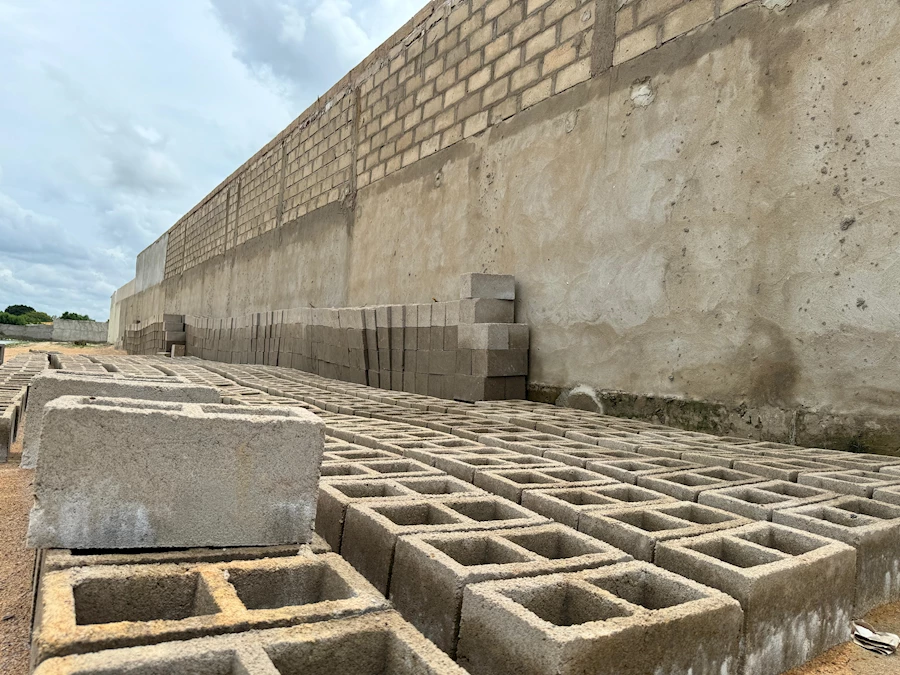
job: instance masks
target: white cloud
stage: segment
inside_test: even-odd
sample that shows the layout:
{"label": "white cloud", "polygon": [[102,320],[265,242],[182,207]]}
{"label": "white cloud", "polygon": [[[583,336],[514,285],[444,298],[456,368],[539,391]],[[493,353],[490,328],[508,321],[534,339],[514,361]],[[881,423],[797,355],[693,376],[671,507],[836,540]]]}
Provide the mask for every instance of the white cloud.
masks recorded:
{"label": "white cloud", "polygon": [[135,256],[287,124],[418,9],[422,0],[213,0],[194,2],[175,0],[141,3],[88,0],[66,3],[50,0],[0,0],[0,129],[0,213],[0,306],[22,302],[52,313],[75,311],[105,319],[110,293],[133,277]]}

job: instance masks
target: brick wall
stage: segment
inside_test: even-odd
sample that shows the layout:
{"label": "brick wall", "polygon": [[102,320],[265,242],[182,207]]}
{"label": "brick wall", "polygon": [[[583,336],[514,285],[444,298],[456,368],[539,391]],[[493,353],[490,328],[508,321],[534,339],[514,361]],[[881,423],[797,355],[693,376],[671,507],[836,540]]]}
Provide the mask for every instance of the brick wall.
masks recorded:
{"label": "brick wall", "polygon": [[619,7],[617,0],[434,0],[393,36],[169,230],[164,277],[170,278],[257,236],[352,194],[419,160],[481,132],[538,103],[738,7],[750,0],[628,0]]}

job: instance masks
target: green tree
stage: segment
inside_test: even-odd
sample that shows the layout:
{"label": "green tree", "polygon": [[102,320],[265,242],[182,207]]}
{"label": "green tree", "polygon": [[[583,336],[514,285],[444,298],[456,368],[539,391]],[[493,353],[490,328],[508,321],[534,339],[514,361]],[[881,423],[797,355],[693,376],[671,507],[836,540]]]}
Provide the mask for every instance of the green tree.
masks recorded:
{"label": "green tree", "polygon": [[11,305],[6,308],[5,313],[17,316],[21,316],[30,313],[35,312],[35,309],[32,307],[24,305]]}
{"label": "green tree", "polygon": [[82,315],[74,312],[70,312],[66,311],[59,318],[64,320],[87,321],[93,321],[87,314]]}
{"label": "green tree", "polygon": [[23,317],[3,311],[4,312],[0,312],[0,324],[15,325],[25,325],[26,323]]}

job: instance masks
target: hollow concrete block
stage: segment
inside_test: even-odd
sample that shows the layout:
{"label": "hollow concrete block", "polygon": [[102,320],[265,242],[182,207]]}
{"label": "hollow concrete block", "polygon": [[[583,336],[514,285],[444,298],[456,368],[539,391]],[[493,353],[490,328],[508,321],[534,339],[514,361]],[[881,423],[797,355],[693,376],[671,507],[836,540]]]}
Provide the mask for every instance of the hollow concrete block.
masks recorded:
{"label": "hollow concrete block", "polygon": [[30,384],[25,427],[22,463],[22,468],[36,468],[41,442],[41,436],[44,423],[44,409],[47,403],[62,396],[86,396],[197,403],[219,403],[221,396],[219,390],[213,387],[189,382],[183,378],[167,377],[161,372],[158,378],[120,378],[107,375],[86,373],[82,374],[68,373],[51,370],[37,375]]}
{"label": "hollow concrete block", "polygon": [[658,675],[737,675],[742,616],[739,603],[725,594],[646,563],[630,562],[587,571],[480,583],[465,587],[457,654],[460,665],[473,675],[643,675],[650,673]]}
{"label": "hollow concrete block", "polygon": [[754,520],[771,521],[774,511],[797,507],[829,500],[839,497],[836,493],[808,486],[780,480],[774,480],[754,484],[704,491],[698,497],[698,503],[728,511]]}
{"label": "hollow concrete block", "polygon": [[548,525],[488,532],[466,533],[448,533],[402,536],[397,543],[389,596],[396,609],[428,638],[451,657],[455,656],[457,636],[464,589],[467,585],[483,581],[582,570],[631,560],[631,556],[597,540],[554,522]]}
{"label": "hollow concrete block", "polygon": [[655,506],[623,508],[599,513],[589,512],[582,513],[579,522],[579,530],[625,551],[637,559],[652,562],[658,542],[696,536],[749,524],[748,519],[726,511],[689,502],[675,502],[671,504],[660,504]]}
{"label": "hollow concrete block", "polygon": [[542,524],[547,523],[547,519],[504,499],[490,496],[452,497],[441,499],[411,499],[407,501],[383,501],[349,505],[346,514],[340,554],[382,593],[387,594],[389,588],[396,541],[401,535],[456,531],[470,532]]}
{"label": "hollow concrete block", "polygon": [[637,485],[673,496],[686,501],[697,501],[699,494],[706,490],[736,486],[761,482],[765,479],[755,475],[718,466],[684,471],[679,471],[667,474],[657,474],[637,477]]}
{"label": "hollow concrete block", "polygon": [[855,618],[860,618],[870,610],[880,605],[900,599],[900,506],[858,497],[842,497],[834,500],[773,513],[773,522],[799,529],[845,543],[855,548],[857,553]]}
{"label": "hollow concrete block", "polygon": [[517,503],[521,502],[523,492],[531,489],[567,487],[583,487],[613,484],[615,480],[601,474],[571,466],[558,467],[513,468],[505,469],[489,469],[477,471],[474,476],[474,482],[476,486]]}
{"label": "hollow concrete block", "polygon": [[892,476],[887,473],[879,473],[861,470],[846,469],[841,471],[832,471],[804,474],[798,477],[798,483],[832,491],[841,494],[870,498],[878,488],[900,484],[900,475]]}
{"label": "hollow concrete block", "polygon": [[324,423],[309,411],[291,407],[254,407],[87,397],[61,397],[44,407],[44,427],[34,486],[36,501],[29,520],[28,545],[35,548],[93,549],[234,546],[267,546],[311,541],[321,460],[324,444]]}
{"label": "hollow concrete block", "polygon": [[851,547],[833,540],[771,523],[759,523],[752,525],[684,540],[662,542],[658,545],[654,563],[659,566],[724,592],[739,601],[744,613],[741,672],[747,675],[777,675],[803,664],[836,645],[849,640],[854,601],[856,551]]}
{"label": "hollow concrete block", "polygon": [[652,506],[660,504],[677,502],[672,497],[630,484],[611,484],[605,486],[525,490],[522,496],[522,506],[577,530],[582,513],[599,513],[631,506]]}
{"label": "hollow concrete block", "polygon": [[340,552],[346,511],[350,504],[390,500],[404,500],[412,498],[443,498],[468,494],[486,494],[481,490],[466,482],[447,476],[425,476],[402,479],[367,479],[324,482],[320,483],[315,529],[335,552]]}
{"label": "hollow concrete block", "polygon": [[386,600],[336,553],[191,565],[159,564],[155,565],[80,567],[45,574],[36,606],[32,648],[32,665],[36,665],[49,658],[118,648],[323,621],[387,609]]}
{"label": "hollow concrete block", "polygon": [[39,666],[34,675],[171,675],[175,673],[230,675],[382,675],[466,675],[464,671],[393,611],[383,611],[360,616],[298,626],[122,649],[50,659]]}

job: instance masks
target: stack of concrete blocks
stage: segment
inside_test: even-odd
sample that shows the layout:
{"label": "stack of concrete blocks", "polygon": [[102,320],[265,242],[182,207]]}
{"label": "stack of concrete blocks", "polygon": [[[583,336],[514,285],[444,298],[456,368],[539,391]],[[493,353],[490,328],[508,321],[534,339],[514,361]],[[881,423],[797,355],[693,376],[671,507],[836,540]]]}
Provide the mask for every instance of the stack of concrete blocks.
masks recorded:
{"label": "stack of concrete blocks", "polygon": [[264,546],[308,543],[312,537],[318,483],[324,445],[324,424],[307,410],[291,407],[253,407],[76,396],[63,396],[45,405],[34,487],[36,500],[29,521],[28,542],[29,547],[87,549]]}
{"label": "stack of concrete blocks", "polygon": [[133,323],[125,332],[123,345],[128,354],[135,354],[152,355],[164,352],[170,354],[173,346],[182,346],[186,344],[186,334],[185,319],[183,315],[164,314],[151,317],[147,322]]}
{"label": "stack of concrete blocks", "polygon": [[198,403],[219,403],[221,398],[218,390],[214,387],[192,384],[179,377],[168,377],[161,373],[156,377],[145,377],[124,379],[106,371],[96,373],[49,370],[34,376],[29,386],[28,400],[21,466],[25,468],[33,468],[37,466],[45,421],[44,414],[47,404],[63,396],[92,396],[159,401]]}
{"label": "stack of concrete blocks", "polygon": [[7,463],[10,450],[17,438],[23,415],[28,399],[28,386],[32,379],[48,367],[48,361],[46,353],[31,353],[14,357],[0,366],[0,462]]}
{"label": "stack of concrete blocks", "polygon": [[[460,301],[353,308],[303,308],[266,312],[224,319],[184,316],[187,335],[186,355],[229,363],[275,365],[298,369],[330,378],[392,390],[466,401],[525,398],[529,339],[527,325],[514,323],[515,279],[508,275],[467,274],[462,277]],[[157,323],[125,335],[128,353],[154,353]]]}

